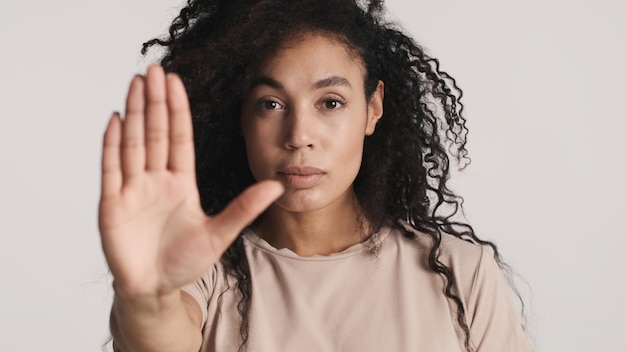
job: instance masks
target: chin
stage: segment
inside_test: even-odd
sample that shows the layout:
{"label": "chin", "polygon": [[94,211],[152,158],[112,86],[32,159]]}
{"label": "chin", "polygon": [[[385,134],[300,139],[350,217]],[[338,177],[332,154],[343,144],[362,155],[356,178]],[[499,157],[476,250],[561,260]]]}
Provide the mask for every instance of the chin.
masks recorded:
{"label": "chin", "polygon": [[295,195],[293,191],[288,191],[274,203],[281,209],[291,212],[296,212],[298,213],[315,211],[323,208],[330,204],[330,202],[324,202],[318,195],[312,194],[301,194],[304,193],[309,193],[299,189]]}

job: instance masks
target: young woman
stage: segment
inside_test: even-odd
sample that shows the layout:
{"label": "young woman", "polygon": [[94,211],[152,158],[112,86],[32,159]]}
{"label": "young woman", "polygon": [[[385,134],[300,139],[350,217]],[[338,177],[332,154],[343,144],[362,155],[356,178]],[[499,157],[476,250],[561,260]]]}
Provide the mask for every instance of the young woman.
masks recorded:
{"label": "young woman", "polygon": [[359,5],[353,0],[288,0],[190,1],[171,25],[169,39],[146,42],[144,50],[157,43],[168,48],[160,66],[154,65],[131,81],[124,120],[116,112],[110,120],[104,139],[100,228],[104,252],[114,278],[115,296],[111,317],[111,330],[117,351],[530,351],[498,265],[499,257],[495,245],[478,239],[470,226],[456,218],[461,200],[448,189],[449,151],[464,163],[466,130],[455,83],[413,40],[382,20],[382,0]]}

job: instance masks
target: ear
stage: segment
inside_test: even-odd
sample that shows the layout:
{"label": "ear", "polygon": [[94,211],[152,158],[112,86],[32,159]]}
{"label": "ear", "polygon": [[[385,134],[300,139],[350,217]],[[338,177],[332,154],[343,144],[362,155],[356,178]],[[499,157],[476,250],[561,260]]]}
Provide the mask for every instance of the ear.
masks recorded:
{"label": "ear", "polygon": [[369,100],[368,104],[367,115],[367,123],[365,133],[368,136],[373,134],[377,123],[383,115],[384,86],[384,82],[379,80],[376,88]]}

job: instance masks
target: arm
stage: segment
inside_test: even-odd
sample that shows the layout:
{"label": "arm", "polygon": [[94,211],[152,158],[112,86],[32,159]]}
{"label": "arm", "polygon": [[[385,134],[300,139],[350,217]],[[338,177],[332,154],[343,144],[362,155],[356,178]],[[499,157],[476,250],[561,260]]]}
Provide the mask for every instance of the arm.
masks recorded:
{"label": "arm", "polygon": [[489,252],[483,249],[475,277],[468,304],[468,316],[470,320],[470,327],[472,340],[477,352],[489,351],[531,352],[532,348],[524,331],[513,302],[510,289],[499,267]]}
{"label": "arm", "polygon": [[202,314],[191,297],[179,289],[183,286],[197,279],[218,261],[220,257],[244,226],[249,223],[283,192],[278,182],[262,182],[249,188],[236,198],[219,214],[213,217],[206,216],[201,208],[196,182],[191,117],[188,101],[182,82],[176,75],[166,75],[159,66],[153,65],[148,70],[146,77],[137,76],[132,80],[127,99],[125,118],[113,114],[105,133],[102,162],[102,186],[99,210],[99,226],[103,250],[114,279],[115,297],[111,315],[111,326],[115,348],[124,352],[191,351],[197,352],[201,344],[200,322]]}
{"label": "arm", "polygon": [[114,351],[132,352],[137,351],[145,352],[168,351],[174,352],[199,351],[202,342],[202,338],[200,330],[202,315],[197,305],[192,297],[181,291],[177,291],[169,297],[146,297],[142,299],[126,299],[116,294],[111,313],[110,327],[114,340]]}

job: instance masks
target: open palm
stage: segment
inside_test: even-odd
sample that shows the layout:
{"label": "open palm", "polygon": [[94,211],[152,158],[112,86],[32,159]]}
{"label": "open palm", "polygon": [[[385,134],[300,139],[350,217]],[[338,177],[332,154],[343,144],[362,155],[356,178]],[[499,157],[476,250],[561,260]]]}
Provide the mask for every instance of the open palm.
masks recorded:
{"label": "open palm", "polygon": [[152,65],[145,76],[137,76],[132,80],[127,99],[125,117],[122,121],[118,113],[112,116],[104,137],[101,198],[99,210],[99,225],[104,252],[115,281],[116,292],[132,296],[166,294],[199,277],[217,260],[241,230],[281,194],[282,188],[279,184],[269,181],[252,186],[238,197],[221,213],[214,217],[207,217],[201,209],[195,178],[193,141],[190,108],[183,84],[177,76],[172,74],[165,75],[160,66]]}

